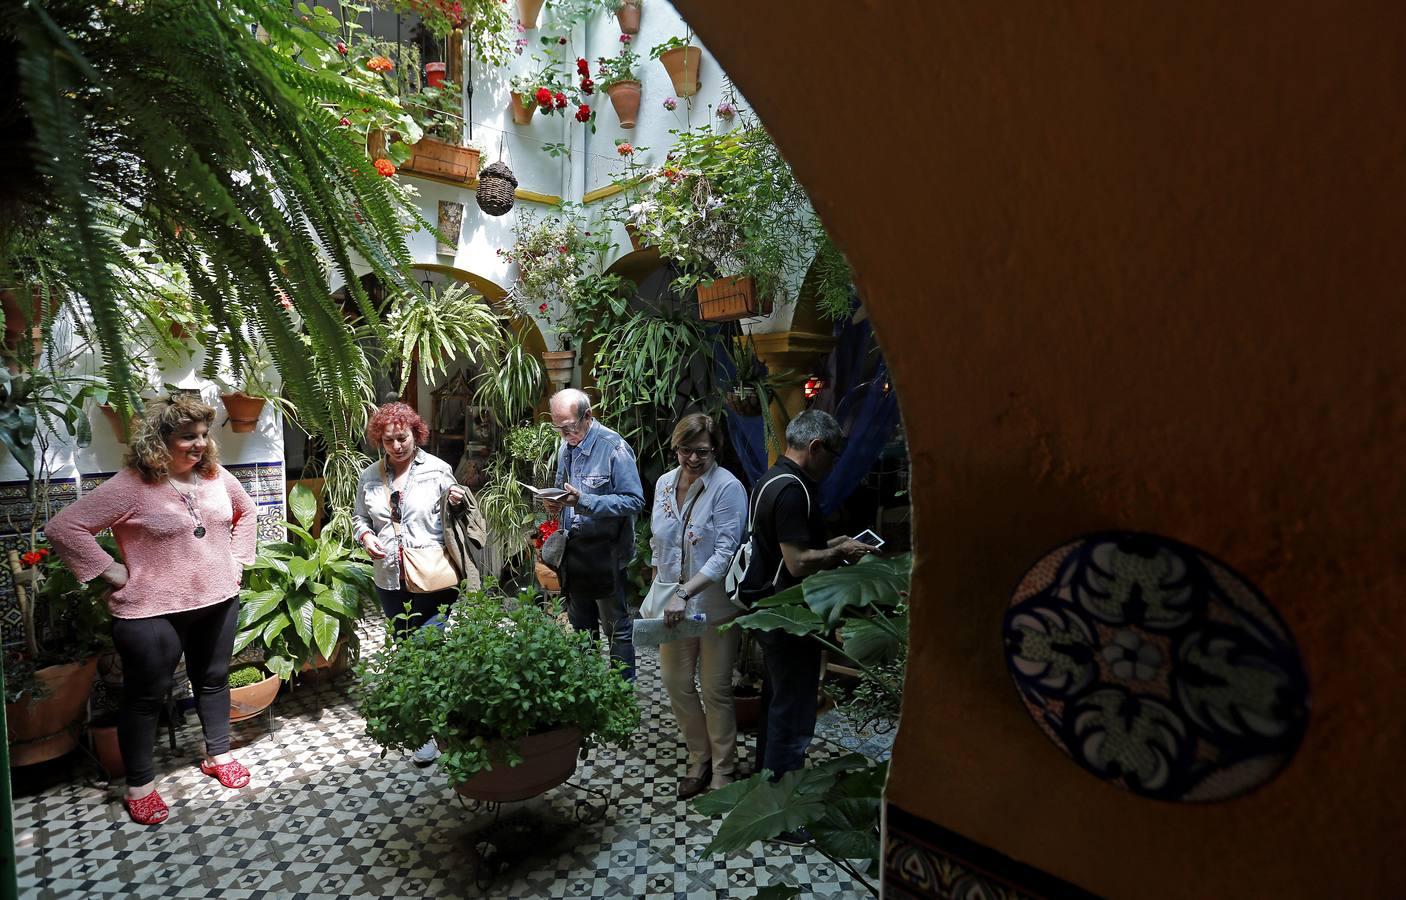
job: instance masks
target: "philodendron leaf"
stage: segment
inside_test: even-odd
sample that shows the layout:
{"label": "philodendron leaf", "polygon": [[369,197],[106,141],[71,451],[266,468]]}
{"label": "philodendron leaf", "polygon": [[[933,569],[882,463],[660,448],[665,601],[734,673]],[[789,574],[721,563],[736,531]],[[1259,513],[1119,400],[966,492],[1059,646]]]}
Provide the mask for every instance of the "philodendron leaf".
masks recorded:
{"label": "philodendron leaf", "polygon": [[857,564],[817,573],[805,579],[802,584],[806,603],[812,611],[824,618],[827,629],[836,627],[847,611],[865,608],[875,605],[891,607],[903,602],[909,587],[909,572],[911,565],[911,554],[892,558],[866,557]]}
{"label": "philodendron leaf", "polygon": [[707,792],[695,799],[692,804],[695,810],[708,817],[724,815],[732,811],[744,796],[759,785],[770,781],[771,770],[764,770],[746,779],[733,782],[720,789]]}
{"label": "philodendron leaf", "polygon": [[298,484],[288,493],[288,508],[297,522],[306,528],[311,526],[316,516],[317,502],[315,495],[306,485]]}
{"label": "philodendron leaf", "polygon": [[825,805],[824,815],[817,821],[810,823],[809,828],[818,847],[829,855],[843,859],[871,859],[879,856],[879,801],[875,799],[831,799]]}
{"label": "philodendron leaf", "polygon": [[863,665],[877,665],[892,661],[902,650],[906,643],[908,630],[908,615],[886,616],[878,615],[873,618],[856,618],[847,621],[841,631],[844,640],[843,649],[848,656]]}
{"label": "philodendron leaf", "polygon": [[769,609],[761,609],[735,620],[738,625],[744,628],[755,630],[774,630],[779,629],[795,635],[819,634],[823,629],[824,621],[820,616],[803,606],[788,606]]}
{"label": "philodendron leaf", "polygon": [[705,850],[705,854],[732,852],[775,836],[783,831],[793,830],[821,818],[825,809],[824,793],[834,783],[834,776],[807,769],[787,773],[777,782],[762,781],[746,793],[722,822],[715,837]]}

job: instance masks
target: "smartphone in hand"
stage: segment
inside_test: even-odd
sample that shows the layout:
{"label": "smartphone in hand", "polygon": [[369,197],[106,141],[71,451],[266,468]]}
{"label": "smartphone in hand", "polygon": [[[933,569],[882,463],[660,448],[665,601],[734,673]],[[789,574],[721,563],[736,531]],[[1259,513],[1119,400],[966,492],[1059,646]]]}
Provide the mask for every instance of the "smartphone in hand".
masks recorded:
{"label": "smartphone in hand", "polygon": [[866,530],[852,537],[851,539],[858,542],[877,549],[882,547],[885,542],[880,536],[871,529]]}

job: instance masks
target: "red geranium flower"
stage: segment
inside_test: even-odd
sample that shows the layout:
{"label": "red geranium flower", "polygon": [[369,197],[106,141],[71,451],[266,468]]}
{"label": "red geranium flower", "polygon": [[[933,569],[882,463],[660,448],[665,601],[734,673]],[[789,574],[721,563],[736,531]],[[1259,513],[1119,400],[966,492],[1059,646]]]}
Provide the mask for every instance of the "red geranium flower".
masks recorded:
{"label": "red geranium flower", "polygon": [[545,108],[550,109],[552,104],[552,93],[547,87],[539,87],[534,94],[534,98],[538,106]]}
{"label": "red geranium flower", "polygon": [[581,79],[581,88],[584,94],[591,95],[594,89],[594,81],[588,77]]}
{"label": "red geranium flower", "polygon": [[584,77],[589,75],[589,62],[584,58],[578,58],[576,64],[578,73]]}
{"label": "red geranium flower", "polygon": [[339,125],[343,127],[349,127],[352,123],[350,119],[346,117],[342,117],[339,122]]}
{"label": "red geranium flower", "polygon": [[45,554],[37,551],[23,553],[20,558],[23,564],[27,566],[33,566],[39,563],[43,559]]}
{"label": "red geranium flower", "polygon": [[617,153],[622,156],[627,156],[632,154],[636,151],[631,144],[627,142],[621,142],[617,147]]}
{"label": "red geranium flower", "polygon": [[558,92],[554,96],[555,106],[558,109],[564,109],[567,104],[567,99],[564,93]]}
{"label": "red geranium flower", "polygon": [[544,313],[548,312],[548,304],[545,302],[539,305],[539,312]]}
{"label": "red geranium flower", "polygon": [[559,522],[555,519],[551,519],[537,525],[529,539],[536,549],[540,549],[547,538],[559,529]]}
{"label": "red geranium flower", "polygon": [[578,109],[575,115],[576,120],[583,123],[589,122],[593,114],[588,104],[581,104]]}
{"label": "red geranium flower", "polygon": [[378,159],[374,161],[374,166],[378,173],[385,177],[393,176],[396,172],[396,168],[393,163],[386,159]]}

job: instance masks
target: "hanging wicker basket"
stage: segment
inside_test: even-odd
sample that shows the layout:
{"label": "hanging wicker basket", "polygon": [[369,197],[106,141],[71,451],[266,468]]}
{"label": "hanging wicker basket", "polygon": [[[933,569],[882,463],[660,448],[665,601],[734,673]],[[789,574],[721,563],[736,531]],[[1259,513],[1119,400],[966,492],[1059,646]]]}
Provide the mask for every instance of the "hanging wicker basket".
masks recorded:
{"label": "hanging wicker basket", "polygon": [[479,182],[476,193],[477,202],[482,211],[492,216],[502,216],[511,210],[515,202],[515,190],[518,183],[510,168],[500,160],[485,168],[479,175]]}

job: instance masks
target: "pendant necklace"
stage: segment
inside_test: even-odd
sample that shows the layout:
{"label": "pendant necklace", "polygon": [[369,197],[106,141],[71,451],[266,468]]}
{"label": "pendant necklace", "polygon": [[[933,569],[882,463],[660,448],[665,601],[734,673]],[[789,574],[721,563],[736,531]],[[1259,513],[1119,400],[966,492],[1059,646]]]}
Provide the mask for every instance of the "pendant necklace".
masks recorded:
{"label": "pendant necklace", "polygon": [[206,533],[197,503],[194,497],[194,490],[189,494],[176,487],[175,482],[168,476],[168,481],[176,492],[180,495],[195,526],[192,535],[198,539],[204,537]]}

